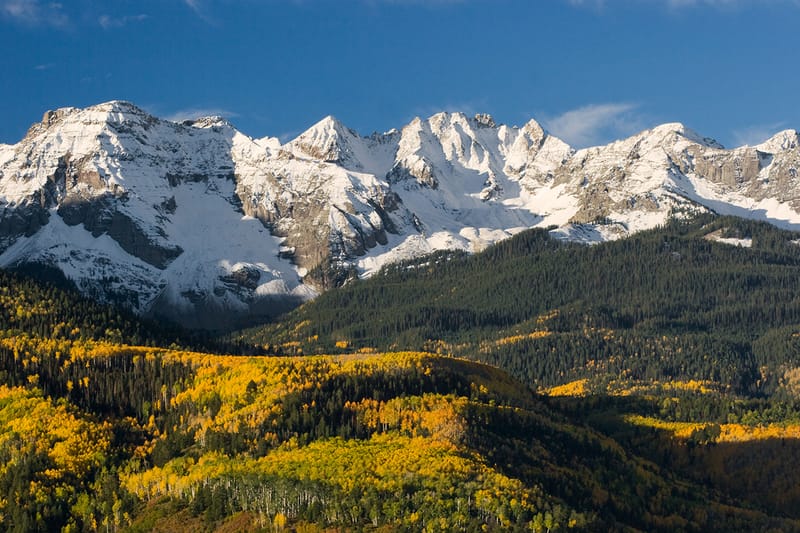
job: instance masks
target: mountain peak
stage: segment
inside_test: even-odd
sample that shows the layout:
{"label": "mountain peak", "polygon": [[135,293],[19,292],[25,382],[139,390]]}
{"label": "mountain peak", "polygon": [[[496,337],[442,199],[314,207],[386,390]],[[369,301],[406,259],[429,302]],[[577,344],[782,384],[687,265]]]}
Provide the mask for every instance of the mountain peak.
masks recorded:
{"label": "mountain peak", "polygon": [[344,137],[348,136],[359,137],[357,133],[346,126],[333,115],[327,115],[298,136],[295,140],[306,139],[313,137],[326,136],[333,136]]}
{"label": "mountain peak", "polygon": [[674,141],[683,138],[693,143],[699,144],[705,147],[715,149],[725,149],[722,145],[714,139],[710,137],[704,137],[680,122],[672,122],[670,123],[665,123],[644,131],[633,137],[636,138],[649,137],[661,139],[661,143],[670,139]]}
{"label": "mountain peak", "polygon": [[124,123],[136,123],[146,128],[159,120],[130,102],[119,100],[114,100],[84,108],[65,107],[45,112],[40,123],[35,123],[29,130],[25,137],[40,134],[53,128],[60,128],[61,124],[76,121],[83,127],[90,124],[96,127],[102,127],[106,125],[118,125]]}
{"label": "mountain peak", "polygon": [[347,129],[342,122],[332,115],[327,115],[315,124],[312,128],[313,129],[323,128],[340,130],[341,129]]}
{"label": "mountain peak", "polygon": [[541,124],[534,119],[530,119],[527,123],[525,123],[521,129],[529,134],[533,134],[538,137],[542,137],[546,134],[552,136],[550,133],[545,131]]}
{"label": "mountain peak", "polygon": [[29,130],[29,134],[35,134],[53,127],[59,127],[61,123],[76,122],[82,128],[89,125],[102,128],[109,125],[114,129],[135,125],[147,129],[160,120],[141,108],[129,102],[120,100],[114,100],[84,108],[66,107],[44,113],[42,123],[36,124]]}
{"label": "mountain peak", "polygon": [[224,117],[217,115],[212,115],[210,116],[206,116],[184,121],[181,124],[193,127],[200,128],[223,127],[232,127],[231,123]]}
{"label": "mountain peak", "polygon": [[477,113],[472,117],[468,117],[465,113],[458,111],[441,111],[429,117],[428,122],[439,127],[446,125],[459,124],[468,124],[473,127],[477,127],[496,128],[497,126],[491,114],[485,113]]}
{"label": "mountain peak", "polygon": [[674,134],[689,138],[700,138],[700,136],[680,122],[670,122],[668,123],[661,124],[643,132],[644,135],[659,136],[666,136]]}
{"label": "mountain peak", "polygon": [[440,125],[458,123],[466,123],[469,119],[464,113],[457,111],[441,111],[432,115],[428,120],[431,124]]}
{"label": "mountain peak", "polygon": [[91,106],[86,110],[97,110],[109,112],[127,113],[141,115],[148,115],[148,113],[141,108],[130,102],[122,100],[114,100]]}
{"label": "mountain peak", "polygon": [[777,133],[764,142],[757,145],[756,148],[761,151],[771,153],[795,149],[800,145],[800,136],[796,130],[792,129],[788,129]]}
{"label": "mountain peak", "polygon": [[88,107],[80,110],[76,110],[79,114],[92,116],[97,114],[96,120],[99,122],[118,123],[131,121],[143,123],[151,123],[157,121],[158,119],[143,109],[129,102],[121,100],[114,100]]}
{"label": "mountain peak", "polygon": [[312,126],[288,144],[289,148],[293,151],[298,151],[303,155],[329,162],[342,164],[352,157],[352,149],[350,145],[361,138],[356,132],[347,127],[333,116],[328,115]]}
{"label": "mountain peak", "polygon": [[485,127],[492,128],[496,127],[496,124],[491,114],[486,113],[476,113],[473,119],[479,126]]}
{"label": "mountain peak", "polygon": [[45,127],[51,126],[59,122],[64,118],[78,111],[78,109],[73,107],[65,107],[63,108],[59,108],[55,110],[49,110],[44,113],[40,124]]}

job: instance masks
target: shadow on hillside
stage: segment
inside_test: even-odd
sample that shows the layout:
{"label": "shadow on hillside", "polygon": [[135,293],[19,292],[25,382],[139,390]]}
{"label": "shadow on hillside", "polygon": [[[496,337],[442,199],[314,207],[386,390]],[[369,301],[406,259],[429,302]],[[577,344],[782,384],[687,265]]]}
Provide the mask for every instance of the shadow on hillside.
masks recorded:
{"label": "shadow on hillside", "polygon": [[210,337],[217,336],[223,336],[242,329],[270,323],[276,318],[298,307],[307,300],[301,297],[289,295],[266,295],[253,301],[248,309],[239,311],[222,308],[209,301],[204,300],[196,302],[192,311],[184,312],[176,309],[160,298],[146,316],[151,319],[168,321],[177,324],[181,327]]}
{"label": "shadow on hillside", "polygon": [[639,425],[626,420],[625,415],[658,416],[657,401],[635,396],[599,396],[586,398],[559,398],[546,400],[555,408],[618,442],[624,450],[657,465],[664,475],[693,482],[707,489],[722,503],[760,510],[772,516],[781,516],[800,521],[800,483],[797,479],[795,466],[800,464],[800,439],[792,437],[780,437],[780,431],[762,432],[760,438],[752,432],[741,430],[734,436],[722,436],[723,425],[710,422],[678,438],[673,431],[645,425]]}
{"label": "shadow on hillside", "polygon": [[780,514],[800,520],[800,484],[797,478],[796,465],[800,464],[800,439],[792,438],[767,438],[742,442],[725,442],[694,447],[689,454],[690,461],[683,468],[687,473],[705,476],[703,481],[741,501],[752,502],[769,512]]}

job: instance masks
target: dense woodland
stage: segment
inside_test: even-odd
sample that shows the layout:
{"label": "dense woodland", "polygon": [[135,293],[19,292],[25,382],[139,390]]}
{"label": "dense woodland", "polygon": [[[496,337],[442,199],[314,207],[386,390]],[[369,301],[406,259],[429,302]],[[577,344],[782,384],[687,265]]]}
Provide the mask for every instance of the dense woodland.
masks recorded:
{"label": "dense woodland", "polygon": [[[474,257],[446,253],[387,269],[374,279],[350,283],[289,314],[283,321],[215,342],[146,322],[79,296],[65,285],[0,271],[0,529],[11,531],[321,531],[327,529],[401,531],[624,531],[800,531],[800,489],[791,467],[800,461],[800,291],[800,236],[738,219],[710,218],[675,224],[619,242],[587,247],[555,241],[542,231],[529,231]],[[739,248],[706,240],[705,235],[722,230],[721,235],[753,238],[753,248]]]}
{"label": "dense woodland", "polygon": [[[743,395],[772,395],[780,388],[786,370],[800,363],[800,236],[763,223],[711,216],[688,221],[674,221],[668,226],[597,246],[560,242],[541,229],[523,233],[474,256],[444,252],[419,261],[386,267],[379,276],[324,294],[310,304],[297,309],[278,324],[246,331],[244,337],[274,351],[331,352],[338,344],[359,348],[428,350],[481,360],[505,369],[535,388],[544,388],[582,378],[624,377],[633,380],[692,379],[720,381]],[[706,238],[715,233],[722,237],[752,238],[752,248],[723,244]]]}

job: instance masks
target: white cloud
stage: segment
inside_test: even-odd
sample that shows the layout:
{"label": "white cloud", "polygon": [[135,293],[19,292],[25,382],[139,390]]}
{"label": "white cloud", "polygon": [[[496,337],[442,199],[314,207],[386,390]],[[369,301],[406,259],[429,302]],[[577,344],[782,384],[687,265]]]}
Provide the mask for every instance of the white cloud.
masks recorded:
{"label": "white cloud", "polygon": [[143,14],[119,17],[114,17],[104,14],[98,17],[98,24],[104,29],[120,28],[125,26],[130,23],[143,21],[147,19],[149,15]]}
{"label": "white cloud", "polygon": [[745,145],[753,146],[762,143],[773,136],[780,131],[786,128],[787,123],[783,121],[767,124],[758,124],[735,130],[732,132],[733,141],[737,147]]}
{"label": "white cloud", "polygon": [[218,26],[218,20],[214,13],[213,6],[213,2],[202,0],[182,0],[185,5],[192,10],[195,15],[201,20],[210,25],[214,26]]}
{"label": "white cloud", "polygon": [[591,104],[574,109],[554,117],[543,117],[543,123],[546,129],[572,146],[578,148],[603,144],[621,138],[628,136],[642,130],[644,121],[635,111],[639,105],[630,103],[607,103],[605,104]]}
{"label": "white cloud", "polygon": [[219,108],[188,108],[173,112],[173,113],[165,117],[168,120],[178,122],[197,119],[202,117],[219,116],[229,119],[239,116],[238,114],[232,111]]}
{"label": "white cloud", "polygon": [[0,0],[0,15],[4,18],[26,25],[37,26],[66,27],[69,23],[69,17],[64,11],[62,4],[57,2],[43,2],[39,0]]}

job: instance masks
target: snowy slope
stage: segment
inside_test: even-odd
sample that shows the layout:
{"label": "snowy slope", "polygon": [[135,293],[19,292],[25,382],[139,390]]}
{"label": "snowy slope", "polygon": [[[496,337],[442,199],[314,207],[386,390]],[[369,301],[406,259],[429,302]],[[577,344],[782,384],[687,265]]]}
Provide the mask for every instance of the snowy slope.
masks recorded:
{"label": "snowy slope", "polygon": [[411,212],[414,232],[399,236],[360,259],[357,264],[362,273],[370,274],[385,264],[442,249],[458,249],[475,252],[525,229],[567,221],[571,215],[574,197],[546,184],[549,175],[573,152],[566,144],[548,135],[533,120],[523,128],[498,127],[487,114],[469,118],[460,113],[439,113],[426,120],[416,118],[401,130],[394,163],[385,177],[404,206]]}
{"label": "snowy slope", "polygon": [[114,102],[81,110],[67,109],[46,115],[43,123],[35,126],[1,167],[0,200],[5,208],[45,220],[40,230],[4,232],[8,247],[0,257],[3,267],[36,260],[60,267],[84,291],[105,299],[123,302],[140,312],[161,312],[193,322],[196,309],[249,312],[261,295],[279,295],[303,300],[316,294],[302,282],[294,264],[277,256],[280,243],[260,222],[242,213],[234,176],[251,174],[270,155],[266,143],[257,143],[236,132],[229,124],[217,119],[205,119],[189,125],[158,120],[129,104]]}
{"label": "snowy slope", "polygon": [[274,138],[251,139],[217,116],[179,124],[159,119],[126,102],[111,102],[83,109],[66,108],[47,113],[17,145],[0,145],[0,266],[37,261],[60,267],[84,291],[102,299],[124,302],[141,313],[168,314],[190,324],[222,328],[231,316],[274,313],[346,280],[350,274],[369,275],[385,264],[447,248],[475,252],[527,228],[555,226],[554,236],[588,243],[617,238],[664,223],[668,218],[705,210],[766,220],[787,228],[800,229],[800,202],[797,171],[800,166],[800,140],[795,130],[783,131],[758,146],[729,150],[679,124],[665,124],[612,144],[575,151],[532,120],[521,127],[495,124],[490,116],[440,112],[426,119],[417,118],[399,130],[364,137],[328,116],[285,145]]}

